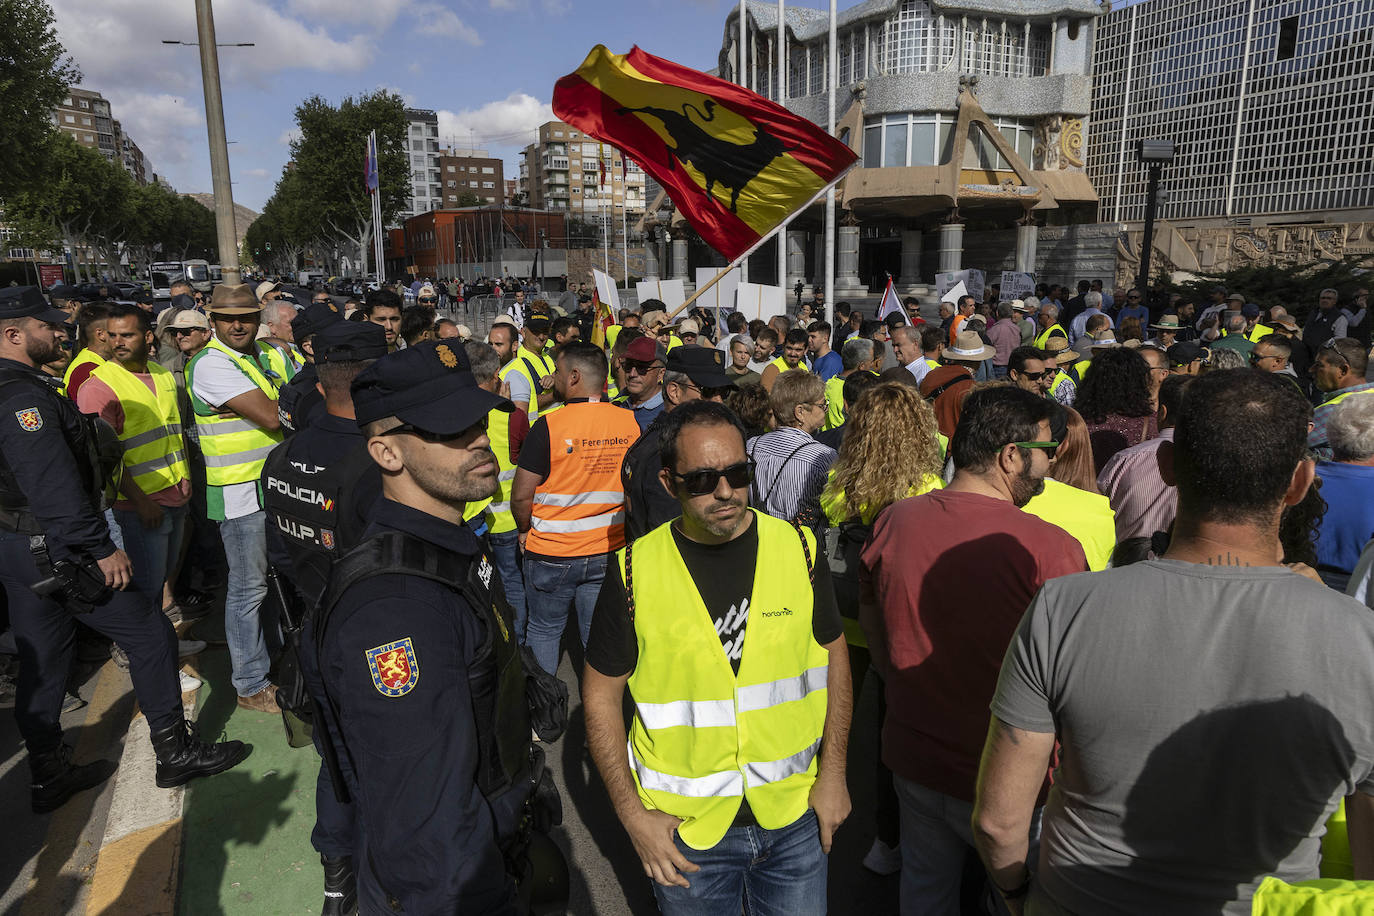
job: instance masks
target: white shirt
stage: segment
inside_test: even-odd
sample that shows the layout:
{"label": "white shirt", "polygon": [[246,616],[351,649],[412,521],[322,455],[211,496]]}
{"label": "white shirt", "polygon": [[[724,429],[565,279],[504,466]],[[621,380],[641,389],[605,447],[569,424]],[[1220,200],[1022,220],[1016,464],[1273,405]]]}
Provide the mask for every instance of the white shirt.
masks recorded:
{"label": "white shirt", "polygon": [[932,370],[924,355],[911,362],[904,367],[914,376],[918,385],[922,382],[925,376]]}
{"label": "white shirt", "polygon": [[[249,379],[229,356],[215,349],[209,349],[201,355],[192,378],[192,392],[211,407],[221,408],[234,397],[258,389],[257,385]],[[249,515],[260,510],[257,481],[222,486],[225,519],[229,520]]]}
{"label": "white shirt", "polygon": [[[1070,330],[1070,342],[1071,344],[1086,333],[1086,324],[1090,317],[1104,314],[1100,309],[1090,306],[1072,320]],[[1112,328],[1116,327],[1108,315],[1108,327]]]}

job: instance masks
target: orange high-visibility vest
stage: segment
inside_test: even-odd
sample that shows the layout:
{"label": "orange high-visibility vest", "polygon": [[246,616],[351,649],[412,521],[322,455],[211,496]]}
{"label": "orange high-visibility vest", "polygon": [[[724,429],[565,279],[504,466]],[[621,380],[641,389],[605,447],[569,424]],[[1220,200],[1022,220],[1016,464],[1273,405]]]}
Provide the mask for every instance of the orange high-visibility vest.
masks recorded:
{"label": "orange high-visibility vest", "polygon": [[624,546],[624,493],[619,472],[626,452],[640,434],[634,412],[605,402],[572,403],[540,418],[547,424],[550,443],[550,474],[537,488],[533,499],[531,527],[524,547],[528,552],[557,557],[581,557],[614,551]]}

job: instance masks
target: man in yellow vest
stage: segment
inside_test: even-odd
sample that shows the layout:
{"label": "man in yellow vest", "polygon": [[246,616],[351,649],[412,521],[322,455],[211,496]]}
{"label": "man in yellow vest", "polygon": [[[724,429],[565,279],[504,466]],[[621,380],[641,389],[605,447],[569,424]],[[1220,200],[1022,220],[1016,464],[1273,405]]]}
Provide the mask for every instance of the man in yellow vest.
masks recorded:
{"label": "man in yellow vest", "polygon": [[190,472],[181,421],[176,382],[173,373],[148,358],[149,314],[133,304],[113,303],[105,330],[112,349],[112,358],[95,368],[75,399],[82,413],[100,415],[114,428],[124,447],[120,497],[113,502],[114,516],[133,569],[132,585],[157,612],[176,604],[166,581],[168,572],[177,566],[191,493]]}
{"label": "man in yellow vest", "polygon": [[1366,382],[1369,355],[1364,345],[1355,338],[1341,337],[1327,341],[1319,347],[1309,371],[1318,389],[1326,395],[1325,401],[1314,410],[1311,429],[1308,436],[1308,447],[1322,460],[1331,460],[1332,453],[1327,436],[1327,425],[1335,406],[1350,397],[1374,393],[1374,382]]}
{"label": "man in yellow vest", "polygon": [[556,399],[553,389],[554,359],[543,352],[551,330],[550,321],[546,314],[529,312],[522,328],[520,347],[500,372],[500,378],[510,386],[510,400],[525,409],[531,423],[555,405]]}
{"label": "man in yellow vest", "polygon": [[553,385],[564,407],[540,417],[532,426],[521,449],[511,492],[511,507],[523,550],[527,611],[526,642],[544,671],[556,674],[569,607],[576,604],[582,645],[586,645],[594,605],[611,552],[624,546],[624,492],[619,472],[626,452],[640,434],[634,414],[600,399],[607,368],[605,354],[592,343],[569,344],[558,356]]}
{"label": "man in yellow vest", "polygon": [[[698,401],[671,412],[662,425],[662,485],[675,495],[682,512],[615,555],[598,602],[582,685],[589,747],[616,812],[642,861],[663,913],[736,913],[747,910],[808,916],[827,912],[827,861],[833,833],[851,811],[844,766],[852,701],[847,647],[826,564],[810,532],[748,508],[753,466],[746,453],[744,431],[735,415],[718,403]],[[628,738],[620,710],[627,685],[636,709]]]}
{"label": "man in yellow vest", "polygon": [[[488,416],[487,435],[497,460],[499,490],[486,509],[487,539],[509,603],[513,609],[516,638],[523,645],[525,637],[526,609],[524,578],[515,520],[511,510],[511,492],[520,451],[529,430],[529,421],[524,404],[516,403],[513,412],[493,407]],[[464,346],[473,376],[479,388],[505,396],[498,372],[501,362],[493,346],[469,340]],[[508,325],[495,325],[492,332],[503,328],[513,333],[514,329]]]}
{"label": "man in yellow vest", "polygon": [[1034,343],[1035,347],[1042,350],[1047,349],[1047,342],[1054,337],[1061,337],[1067,339],[1067,334],[1062,325],[1058,323],[1059,308],[1052,303],[1046,302],[1041,305],[1037,315],[1038,328]]}
{"label": "man in yellow vest", "polygon": [[804,361],[808,342],[807,330],[796,328],[788,331],[784,337],[782,354],[770,362],[761,372],[761,384],[766,390],[771,392],[773,384],[781,373],[799,368],[810,371]]}
{"label": "man in yellow vest", "polygon": [[62,391],[74,401],[80,388],[95,368],[111,358],[111,347],[105,332],[110,310],[109,302],[90,302],[83,305],[77,319],[77,336],[76,345],[79,349],[69,364],[63,377]]}
{"label": "man in yellow vest", "polygon": [[249,286],[223,284],[215,288],[209,315],[216,335],[189,363],[186,371],[200,446],[206,463],[207,516],[218,523],[229,566],[225,608],[225,631],[232,664],[232,679],[240,707],[259,712],[276,713],[275,687],[269,680],[270,655],[268,633],[259,616],[267,591],[266,520],[259,481],[267,454],[283,439],[277,401],[279,388],[289,379],[279,377],[286,365],[280,351],[256,339],[262,311]]}

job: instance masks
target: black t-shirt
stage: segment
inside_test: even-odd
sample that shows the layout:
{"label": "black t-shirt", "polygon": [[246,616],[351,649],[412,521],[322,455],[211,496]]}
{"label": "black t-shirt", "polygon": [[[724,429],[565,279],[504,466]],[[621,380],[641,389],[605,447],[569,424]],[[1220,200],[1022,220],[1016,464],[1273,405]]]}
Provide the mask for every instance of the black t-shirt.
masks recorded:
{"label": "black t-shirt", "polygon": [[[672,531],[675,543],[711,617],[736,674],[739,667],[759,546],[756,524],[751,524],[743,535],[721,545],[698,544],[682,535],[674,522]],[[618,562],[610,562],[597,601],[585,658],[597,671],[611,678],[631,674],[637,663],[637,643]],[[812,555],[814,574],[813,637],[819,645],[827,645],[843,634],[843,625],[835,600],[828,565],[817,549]]]}

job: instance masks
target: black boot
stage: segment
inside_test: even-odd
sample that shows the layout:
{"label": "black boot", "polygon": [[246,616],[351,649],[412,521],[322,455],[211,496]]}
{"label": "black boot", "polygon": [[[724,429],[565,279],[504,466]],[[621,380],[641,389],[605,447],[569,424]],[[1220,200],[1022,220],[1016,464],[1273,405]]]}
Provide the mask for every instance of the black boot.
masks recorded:
{"label": "black boot", "polygon": [[345,856],[334,857],[321,854],[321,861],[324,871],[324,903],[321,916],[354,916],[357,912],[357,897],[356,880],[351,857]]}
{"label": "black boot", "polygon": [[103,783],[114,773],[118,765],[115,761],[101,759],[85,765],[75,765],[71,763],[73,749],[63,743],[51,751],[28,756],[31,775],[31,805],[34,813],[51,812],[62,805],[75,794]]}
{"label": "black boot", "polygon": [[252,746],[236,740],[213,743],[201,742],[195,725],[183,720],[175,725],[152,733],[151,738],[156,757],[156,785],[160,788],[169,788],[182,785],[194,778],[216,774],[232,768],[249,756]]}

